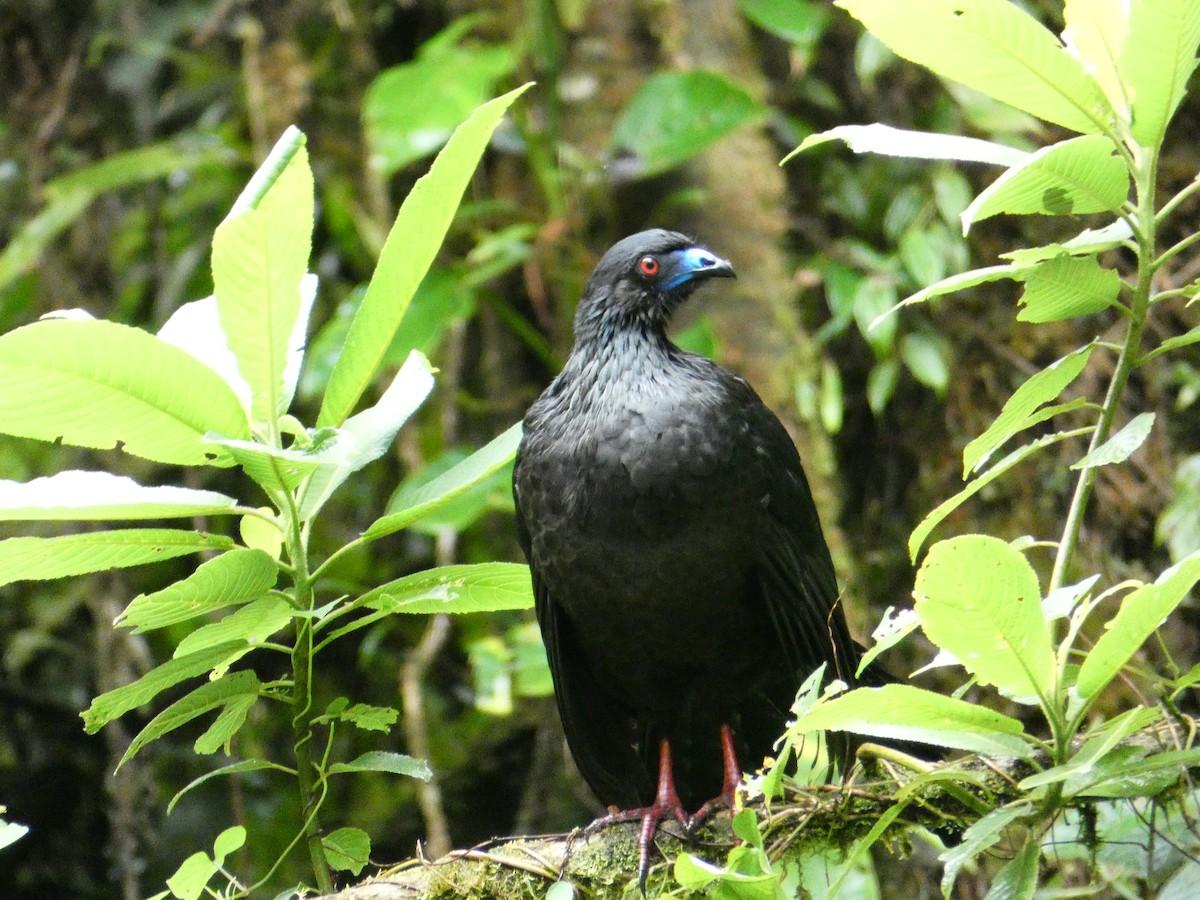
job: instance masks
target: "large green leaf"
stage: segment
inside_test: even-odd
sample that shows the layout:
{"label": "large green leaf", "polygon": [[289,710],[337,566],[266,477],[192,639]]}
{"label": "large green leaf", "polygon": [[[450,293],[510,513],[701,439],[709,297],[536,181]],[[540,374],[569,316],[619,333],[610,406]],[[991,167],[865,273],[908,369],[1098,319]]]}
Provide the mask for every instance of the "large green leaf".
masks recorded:
{"label": "large green leaf", "polygon": [[406,494],[398,494],[394,499],[394,504],[402,508],[379,519],[368,528],[364,536],[371,539],[381,537],[399,530],[457,498],[505,467],[514,457],[522,435],[522,423],[517,423],[467,458],[439,476]]}
{"label": "large green leaf", "polygon": [[286,600],[275,595],[254,600],[219,621],[205,625],[188,634],[177,646],[172,656],[179,658],[204,650],[212,646],[223,645],[231,641],[242,641],[252,646],[260,643],[292,621],[293,609]]}
{"label": "large green leaf", "polygon": [[304,147],[304,136],[289,126],[213,236],[212,268],[216,300],[222,326],[240,373],[252,390],[251,415],[258,421],[271,421],[284,411],[291,398],[284,392],[284,371],[288,363],[289,347],[302,308],[301,281],[307,270],[314,219],[313,179]]}
{"label": "large green leaf", "polygon": [[840,0],[836,3],[858,18],[871,33],[902,57],[1035,116],[1079,133],[1101,132],[1113,117],[1103,93],[1078,60],[1065,50],[1059,39],[1013,2],[1002,0]]}
{"label": "large green leaf", "polygon": [[134,737],[117,766],[118,770],[135,755],[145,745],[186,724],[202,714],[247,696],[257,697],[262,685],[253,671],[240,671],[203,684],[169,706],[156,716]]}
{"label": "large green leaf", "polygon": [[17,520],[90,520],[157,519],[233,513],[237,500],[217,492],[172,486],[143,486],[128,477],[97,471],[67,470],[28,482],[0,481],[0,521]]}
{"label": "large green leaf", "polygon": [[797,148],[786,156],[781,164],[809,148],[834,140],[843,140],[854,153],[871,153],[910,158],[979,162],[1008,167],[1019,166],[1033,155],[999,143],[958,135],[923,132],[900,129],[880,123],[864,125],[842,125],[806,137]]}
{"label": "large green leaf", "polygon": [[528,567],[520,564],[497,562],[436,567],[384,584],[360,598],[363,605],[391,613],[429,614],[441,612],[458,614],[532,608],[532,589]]}
{"label": "large green leaf", "polygon": [[278,575],[276,563],[269,555],[259,550],[235,548],[203,563],[186,578],[156,592],[137,596],[117,618],[114,624],[134,628],[140,633],[185,621],[233,605],[241,605],[261,597],[275,585]]}
{"label": "large green leaf", "polygon": [[404,775],[426,781],[433,777],[428,764],[423,760],[399,753],[383,751],[367,751],[348,763],[335,763],[329,767],[328,774],[358,772],[375,772]]}
{"label": "large green leaf", "polygon": [[1124,597],[1119,611],[1107,625],[1105,631],[1087,655],[1080,669],[1076,684],[1079,694],[1085,698],[1093,697],[1110,682],[1150,635],[1161,626],[1200,578],[1200,552],[1196,552],[1164,571],[1153,584],[1141,586]]}
{"label": "large green leaf", "polygon": [[122,529],[45,538],[39,537],[16,537],[0,541],[0,586],[23,580],[48,580],[117,568],[123,568],[156,562],[187,554],[211,550],[225,550],[233,546],[233,541],[227,537],[183,530],[161,529]]}
{"label": "large green leaf", "polygon": [[1028,757],[1035,751],[1022,736],[1023,730],[1019,721],[984,707],[907,685],[894,684],[878,688],[860,688],[820,703],[809,712],[802,715],[790,728],[790,734],[799,735],[815,731],[839,730],[887,739],[908,740],[984,754]]}
{"label": "large green leaf", "polygon": [[106,724],[127,712],[147,703],[163,691],[186,680],[228,665],[247,652],[246,645],[241,641],[208,648],[189,656],[171,659],[132,682],[109,691],[93,699],[88,709],[81,713],[87,733],[93,734]]}
{"label": "large green leaf", "polygon": [[13,435],[99,449],[121,446],[124,451],[159,462],[188,465],[228,462],[228,456],[201,441],[210,430],[235,438],[248,437],[248,422],[236,396],[220,376],[188,354],[136,328],[100,320],[48,319],[28,325],[0,336],[0,431]]}
{"label": "large green leaf", "polygon": [[1196,66],[1196,52],[1200,37],[1200,5],[1192,0],[1137,0],[1132,4],[1129,34],[1123,45],[1120,62],[1121,73],[1132,94],[1132,135],[1144,146],[1156,148],[1161,144],[1167,125],[1183,97],[1190,77]]}
{"label": "large green leaf", "polygon": [[647,177],[664,172],[689,160],[735,129],[765,116],[766,110],[742,88],[715,72],[698,70],[687,72],[660,72],[643,81],[615,124],[612,136],[612,149],[630,154],[629,176]]}
{"label": "large green leaf", "polygon": [[1052,322],[1103,311],[1116,303],[1121,283],[1119,275],[1115,270],[1101,266],[1094,256],[1079,257],[1062,255],[1022,271],[1020,278],[1024,284],[1024,291],[1018,301],[1021,307],[1017,315],[1018,321],[1034,323]]}
{"label": "large green leaf", "polygon": [[934,544],[918,572],[914,586],[915,608],[927,637],[940,648],[952,654],[981,683],[994,685],[1008,696],[1020,698],[1047,697],[1053,692],[1054,659],[1049,630],[1042,612],[1040,588],[1036,574],[1024,556],[1004,541],[985,535],[964,535]]}
{"label": "large green leaf", "polygon": [[992,453],[1013,436],[1029,426],[1031,418],[1039,407],[1058,397],[1061,393],[1082,371],[1087,364],[1094,344],[1090,343],[1056,361],[1024,382],[1007,400],[999,415],[983,433],[967,444],[963,451],[964,479],[990,457]]}
{"label": "large green leaf", "polygon": [[964,235],[973,223],[1001,213],[1020,214],[1073,215],[1119,210],[1127,198],[1129,185],[1128,170],[1122,158],[1116,155],[1116,147],[1108,138],[1098,135],[1086,135],[1045,147],[1009,169],[977,196],[961,215]]}
{"label": "large green leaf", "polygon": [[415,291],[428,270],[441,245],[465,189],[490,138],[509,106],[529,87],[525,85],[483,105],[456,130],[427,173],[412,187],[388,236],[366,294],[354,318],[344,346],[331,374],[318,419],[318,425],[339,425],[347,419],[377,373]]}
{"label": "large green leaf", "polygon": [[1084,66],[1101,88],[1120,121],[1126,125],[1130,122],[1130,97],[1120,71],[1120,57],[1130,29],[1130,0],[1066,0],[1064,10],[1065,26],[1062,37],[1067,48]]}

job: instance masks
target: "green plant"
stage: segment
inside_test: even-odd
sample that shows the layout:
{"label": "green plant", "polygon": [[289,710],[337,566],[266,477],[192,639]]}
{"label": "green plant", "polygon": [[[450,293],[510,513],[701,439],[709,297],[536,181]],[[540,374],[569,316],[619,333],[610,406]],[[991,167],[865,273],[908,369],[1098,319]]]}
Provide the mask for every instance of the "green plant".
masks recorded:
{"label": "green plant", "polygon": [[[382,455],[433,386],[433,371],[421,353],[412,352],[375,405],[354,413],[382,367],[412,298],[438,251],[471,175],[504,113],[525,87],[481,105],[459,128],[404,202],[328,376],[315,427],[306,426],[289,413],[298,380],[317,277],[306,274],[314,215],[313,182],[301,133],[288,129],[212,238],[214,296],[182,306],[156,335],[75,312],[45,319],[0,335],[0,430],[16,436],[125,453],[177,467],[241,468],[269,502],[260,507],[212,490],[148,485],[105,471],[65,471],[26,483],[0,482],[0,520],[110,521],[232,516],[241,537],[178,528],[129,528],[0,540],[0,583],[66,577],[200,553],[209,556],[189,576],[161,590],[134,598],[116,624],[142,631],[170,628],[180,636],[172,658],[135,681],[97,697],[83,716],[90,733],[185,681],[202,682],[157,714],[129,744],[122,765],[148,744],[204,715],[217,714],[195,745],[197,754],[225,753],[260,702],[279,703],[288,708],[294,762],[246,758],[215,769],[184,787],[172,802],[211,777],[262,770],[287,774],[297,783],[302,820],[288,849],[304,844],[317,888],[330,890],[334,869],[360,873],[371,851],[367,833],[350,825],[327,831],[321,820],[332,777],[351,772],[381,772],[429,778],[425,762],[378,749],[341,762],[332,758],[338,729],[387,732],[398,710],[335,698],[319,710],[313,703],[320,655],[341,638],[390,615],[517,609],[532,605],[526,568],[502,563],[444,566],[406,576],[353,597],[322,580],[333,562],[448,505],[510,463],[520,434],[516,426],[407,495],[358,536],[319,561],[310,555],[310,536],[324,506],[348,477]],[[195,853],[167,883],[174,897],[199,897],[214,874],[225,873],[228,895],[242,896],[266,884],[284,857],[248,888],[223,869],[223,859],[244,843],[245,831],[234,828],[219,836],[212,855]]]}
{"label": "green plant", "polygon": [[[1021,824],[1033,835],[997,876],[993,892],[1028,897],[1037,885],[1042,843],[1062,839],[1055,826],[1087,827],[1068,810],[1098,808],[1135,818],[1150,804],[1166,804],[1183,771],[1200,765],[1200,751],[1185,743],[1164,749],[1126,739],[1175,716],[1175,699],[1200,679],[1200,670],[1148,673],[1130,662],[1200,579],[1200,552],[1189,552],[1150,583],[1132,580],[1103,585],[1100,574],[1081,575],[1075,560],[1098,468],[1122,463],[1143,444],[1155,426],[1155,414],[1143,411],[1120,423],[1131,375],[1157,358],[1200,341],[1200,325],[1174,337],[1154,338],[1146,323],[1159,311],[1196,295],[1200,285],[1172,285],[1168,265],[1200,239],[1195,233],[1164,249],[1158,237],[1165,221],[1200,187],[1200,177],[1160,204],[1158,162],[1165,133],[1194,68],[1200,36],[1200,3],[1167,0],[1066,2],[1062,41],[1008,0],[839,0],[876,38],[902,57],[1076,135],[1030,153],[976,138],[906,131],[880,124],[842,127],[806,138],[796,152],[838,138],[858,152],[993,164],[1006,170],[961,212],[962,230],[996,214],[1059,216],[1101,214],[1107,220],[1068,239],[1003,254],[1008,262],[944,278],[896,305],[897,309],[990,282],[1009,280],[1023,285],[1017,320],[1035,325],[1073,319],[1093,326],[1098,336],[1034,375],[1015,391],[991,426],[963,449],[965,488],[930,512],[912,533],[908,549],[916,561],[934,529],[985,486],[1055,444],[1078,449],[1068,471],[1074,485],[1057,535],[1006,541],[985,534],[966,534],[936,542],[924,556],[915,580],[915,608],[897,615],[864,663],[917,628],[979,685],[1037,712],[1049,736],[1033,734],[1015,717],[904,684],[831,693],[800,713],[786,740],[815,731],[838,729],[1023,760],[1031,773],[1018,782],[1019,798],[992,808],[984,801],[962,844],[943,853],[947,897],[961,868],[996,844],[1007,829]],[[1097,721],[1097,704],[1118,677],[1142,679],[1162,702],[1135,705],[1107,721]],[[1103,396],[1061,396],[1101,354],[1111,361],[1093,372]],[[969,774],[919,768],[906,792],[924,780],[972,786]],[[1024,432],[1048,424],[1049,431],[996,460],[997,451]],[[1049,550],[1051,571],[1043,583],[1027,557]],[[1150,870],[1149,861],[1139,877],[1158,884],[1175,871]],[[1105,628],[1090,647],[1081,634],[1100,618]],[[861,841],[851,859],[881,836],[890,818]],[[1099,337],[1115,326],[1120,335],[1113,342]],[[1195,804],[1186,788],[1179,803]]]}

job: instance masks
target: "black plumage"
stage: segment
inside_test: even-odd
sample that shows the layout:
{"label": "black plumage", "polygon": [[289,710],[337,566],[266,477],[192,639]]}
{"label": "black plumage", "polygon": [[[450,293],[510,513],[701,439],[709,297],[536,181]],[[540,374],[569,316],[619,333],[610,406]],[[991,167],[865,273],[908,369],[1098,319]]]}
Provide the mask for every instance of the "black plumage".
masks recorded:
{"label": "black plumage", "polygon": [[[746,381],[710,361],[674,346],[664,332],[673,312],[702,282],[733,273],[731,265],[678,233],[653,229],[624,239],[604,254],[586,285],[575,319],[575,345],[562,372],[529,410],[514,473],[518,537],[531,566],[536,604],[568,744],[582,774],[602,802],[622,808],[655,806],[658,817],[676,816],[730,790],[722,750],[722,726],[729,726],[738,759],[751,769],[759,764],[783,729],[798,685],[823,662],[828,674],[852,682],[860,651],[849,635],[840,606],[835,574],[801,461],[787,432]],[[673,762],[678,801],[655,794],[664,739]]]}

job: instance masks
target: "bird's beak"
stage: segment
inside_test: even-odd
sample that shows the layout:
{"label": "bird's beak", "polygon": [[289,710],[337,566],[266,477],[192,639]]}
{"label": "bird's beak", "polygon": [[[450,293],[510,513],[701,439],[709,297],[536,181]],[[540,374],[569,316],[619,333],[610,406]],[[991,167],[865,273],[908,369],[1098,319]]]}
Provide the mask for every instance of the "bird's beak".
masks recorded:
{"label": "bird's beak", "polygon": [[672,290],[690,281],[718,277],[737,277],[730,262],[717,256],[704,247],[694,246],[670,253],[664,261],[665,267],[663,282],[663,290]]}

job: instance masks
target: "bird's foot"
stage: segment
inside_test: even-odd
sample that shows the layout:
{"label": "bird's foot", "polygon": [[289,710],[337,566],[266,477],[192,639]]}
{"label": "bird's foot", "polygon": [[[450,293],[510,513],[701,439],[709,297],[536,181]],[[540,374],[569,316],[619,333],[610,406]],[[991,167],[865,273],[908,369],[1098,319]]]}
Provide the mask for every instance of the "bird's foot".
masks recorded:
{"label": "bird's foot", "polygon": [[594,821],[587,828],[588,833],[611,825],[632,822],[640,822],[638,841],[639,858],[638,875],[639,888],[644,896],[650,865],[650,854],[656,832],[662,822],[672,820],[678,821],[683,827],[685,834],[690,835],[692,828],[692,819],[675,796],[668,798],[665,803],[660,795],[659,801],[648,807],[612,812]]}
{"label": "bird's foot", "polygon": [[733,808],[737,788],[741,781],[741,772],[736,755],[731,727],[726,724],[721,726],[721,739],[723,758],[724,778],[721,794],[703,804],[689,820],[686,826],[687,837],[692,837],[698,829],[713,812],[721,808]]}

